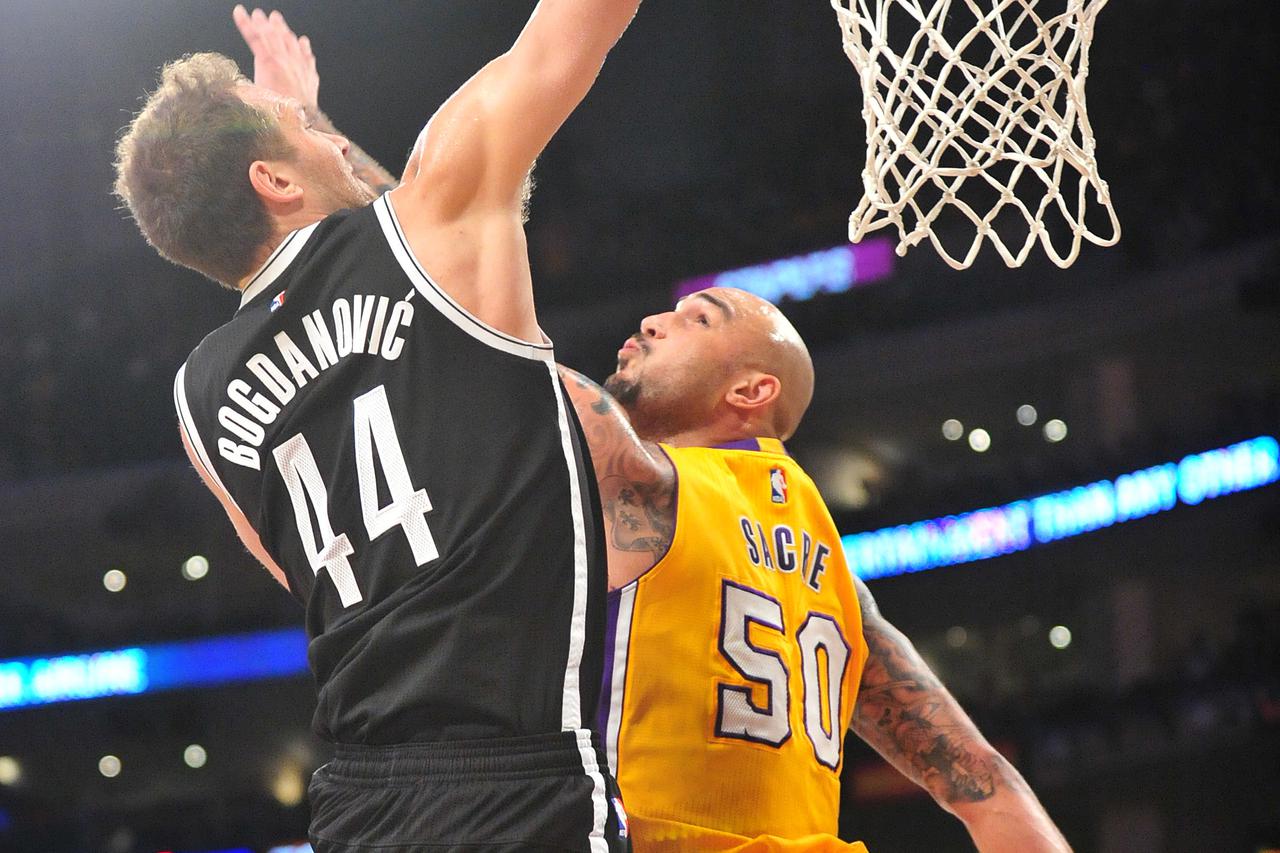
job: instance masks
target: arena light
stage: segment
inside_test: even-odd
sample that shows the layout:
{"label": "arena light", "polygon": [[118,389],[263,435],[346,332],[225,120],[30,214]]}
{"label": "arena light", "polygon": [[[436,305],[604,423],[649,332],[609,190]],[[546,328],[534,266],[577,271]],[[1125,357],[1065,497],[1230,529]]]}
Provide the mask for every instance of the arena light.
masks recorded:
{"label": "arena light", "polygon": [[1055,418],[1045,422],[1043,429],[1043,433],[1046,440],[1052,443],[1060,442],[1066,438],[1067,434],[1067,426],[1063,420]]}
{"label": "arena light", "polygon": [[972,450],[979,453],[984,453],[990,448],[991,444],[990,434],[984,428],[975,428],[969,432],[968,443]]}
{"label": "arena light", "polygon": [[677,300],[692,293],[711,287],[735,287],[755,294],[773,303],[786,299],[804,301],[820,293],[839,293],[870,282],[888,277],[892,273],[894,261],[893,243],[889,238],[879,237],[851,244],[751,266],[684,280],[675,284],[674,293]]}
{"label": "arena light", "polygon": [[0,711],[72,701],[291,676],[305,673],[307,639],[304,630],[293,628],[189,641],[43,658],[28,658],[0,661]]}
{"label": "arena light", "polygon": [[306,782],[303,770],[299,767],[292,763],[284,763],[277,771],[271,782],[270,788],[273,797],[283,806],[291,808],[301,804],[306,794]]}
{"label": "arena light", "polygon": [[202,579],[208,574],[209,568],[209,562],[207,558],[201,555],[193,555],[183,562],[181,569],[181,573],[184,578],[189,581],[196,581]]}
{"label": "arena light", "polygon": [[183,756],[183,760],[186,765],[193,769],[201,769],[207,764],[207,752],[203,746],[199,744],[191,744],[184,749]]}
{"label": "arena light", "polygon": [[851,571],[863,579],[874,579],[986,559],[1074,536],[1168,510],[1180,503],[1192,506],[1211,499],[1280,481],[1280,445],[1274,437],[1262,436],[1225,447],[1183,457],[1182,461],[1165,463],[1074,488],[983,509],[842,537],[842,542]]}

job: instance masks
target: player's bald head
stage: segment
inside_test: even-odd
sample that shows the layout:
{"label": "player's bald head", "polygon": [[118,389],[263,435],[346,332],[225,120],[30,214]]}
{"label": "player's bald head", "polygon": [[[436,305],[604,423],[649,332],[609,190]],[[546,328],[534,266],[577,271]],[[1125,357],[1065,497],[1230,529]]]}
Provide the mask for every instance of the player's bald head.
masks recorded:
{"label": "player's bald head", "polygon": [[636,430],[642,437],[679,443],[715,442],[760,436],[787,439],[795,432],[813,394],[813,368],[807,349],[793,326],[773,304],[735,288],[710,288],[682,298],[672,310],[648,316],[619,352],[618,369],[604,385],[627,411]]}
{"label": "player's bald head", "polygon": [[775,376],[779,380],[780,392],[772,411],[772,427],[778,438],[787,439],[794,433],[811,401],[814,387],[814,374],[810,353],[796,329],[775,305],[751,293],[734,288],[712,288],[694,295],[718,301],[727,307],[730,321],[726,326],[726,333],[732,341],[742,368],[753,369]]}

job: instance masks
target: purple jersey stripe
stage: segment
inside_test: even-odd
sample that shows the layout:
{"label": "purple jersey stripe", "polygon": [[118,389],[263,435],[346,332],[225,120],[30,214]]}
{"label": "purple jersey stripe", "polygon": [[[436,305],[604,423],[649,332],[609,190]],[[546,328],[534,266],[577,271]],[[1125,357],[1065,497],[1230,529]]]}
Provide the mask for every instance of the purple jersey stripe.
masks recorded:
{"label": "purple jersey stripe", "polygon": [[714,449],[760,451],[761,449],[757,438],[747,438],[723,444],[716,445]]}
{"label": "purple jersey stripe", "polygon": [[609,714],[611,703],[616,639],[621,591],[613,590],[608,593],[606,605],[606,627],[601,689],[597,711],[595,728],[603,744],[607,736]]}

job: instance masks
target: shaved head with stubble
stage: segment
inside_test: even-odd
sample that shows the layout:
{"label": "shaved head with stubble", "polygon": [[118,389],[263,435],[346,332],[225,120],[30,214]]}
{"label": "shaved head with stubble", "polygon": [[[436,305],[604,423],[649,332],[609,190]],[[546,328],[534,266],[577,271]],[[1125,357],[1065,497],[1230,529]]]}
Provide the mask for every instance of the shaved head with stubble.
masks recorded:
{"label": "shaved head with stubble", "polygon": [[627,412],[640,436],[677,445],[724,443],[750,437],[788,438],[795,432],[812,398],[815,375],[807,348],[791,323],[774,305],[750,293],[732,288],[709,288],[681,299],[672,311],[646,317],[618,354],[618,368],[605,385]]}

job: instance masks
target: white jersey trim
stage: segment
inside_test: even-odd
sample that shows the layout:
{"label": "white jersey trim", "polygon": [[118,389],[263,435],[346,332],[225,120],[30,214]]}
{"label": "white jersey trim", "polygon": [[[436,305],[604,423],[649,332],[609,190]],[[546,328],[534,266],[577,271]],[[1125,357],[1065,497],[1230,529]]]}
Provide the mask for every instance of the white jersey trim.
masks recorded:
{"label": "white jersey trim", "polygon": [[556,401],[562,451],[569,475],[571,517],[574,531],[574,562],[573,605],[562,702],[562,729],[568,731],[582,728],[583,721],[580,686],[580,669],[585,643],[589,588],[585,519],[583,512],[583,499],[578,467],[572,439],[567,406],[561,387],[556,365],[552,362],[546,364]]}
{"label": "white jersey trim", "polygon": [[553,344],[544,337],[542,344],[525,341],[502,332],[484,322],[460,305],[432,279],[409,249],[409,245],[387,194],[383,194],[373,205],[392,253],[409,279],[438,312],[475,339],[494,348],[523,358],[547,362],[554,362]]}
{"label": "white jersey trim", "polygon": [[604,779],[599,766],[596,753],[591,740],[591,731],[579,728],[576,732],[576,742],[583,764],[585,773],[593,784],[592,802],[593,810],[592,830],[589,839],[591,853],[608,853],[609,848],[605,835],[605,831],[608,814],[607,791]]}
{"label": "white jersey trim", "polygon": [[276,248],[243,289],[240,304],[241,308],[269,286],[288,268],[319,225],[319,221],[306,227],[289,233]]}
{"label": "white jersey trim", "polygon": [[176,375],[174,385],[174,400],[180,423],[196,455],[198,463],[211,481],[237,511],[243,514],[235,500],[223,484],[206,450],[190,410],[185,390],[185,373],[187,366],[185,362]]}
{"label": "white jersey trim", "polygon": [[606,755],[609,767],[616,779],[618,770],[618,745],[625,698],[625,691],[631,628],[638,581],[633,581],[619,591],[618,610],[616,620],[612,671],[610,675],[609,713],[605,722],[606,730],[604,734]]}
{"label": "white jersey trim", "polygon": [[568,652],[565,669],[562,703],[562,730],[576,732],[578,747],[585,773],[593,782],[593,827],[590,840],[591,851],[607,851],[608,847],[604,835],[608,812],[605,786],[589,731],[583,728],[581,689],[581,666],[586,636],[586,624],[589,593],[588,562],[582,492],[567,406],[554,360],[545,363],[556,399],[562,450],[569,476],[571,517],[574,531],[574,570],[573,599]]}

